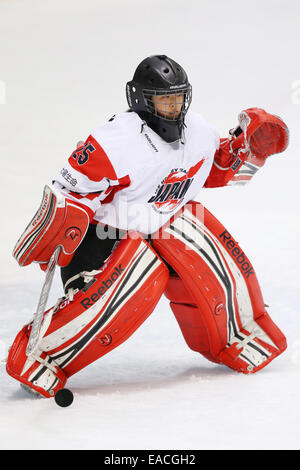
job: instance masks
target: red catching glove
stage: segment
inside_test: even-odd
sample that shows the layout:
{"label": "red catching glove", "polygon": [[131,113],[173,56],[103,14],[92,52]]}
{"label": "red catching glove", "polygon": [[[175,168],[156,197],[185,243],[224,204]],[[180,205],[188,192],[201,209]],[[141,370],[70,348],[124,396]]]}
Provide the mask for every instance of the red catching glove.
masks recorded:
{"label": "red catching glove", "polygon": [[282,152],[287,148],[288,142],[288,129],[285,123],[278,117],[258,108],[249,108],[239,114],[238,118],[239,124],[235,129],[231,130],[229,138],[225,139],[221,139],[219,150],[216,152],[213,166],[204,186],[207,187],[216,187],[248,182],[259,168],[263,166],[268,156]]}

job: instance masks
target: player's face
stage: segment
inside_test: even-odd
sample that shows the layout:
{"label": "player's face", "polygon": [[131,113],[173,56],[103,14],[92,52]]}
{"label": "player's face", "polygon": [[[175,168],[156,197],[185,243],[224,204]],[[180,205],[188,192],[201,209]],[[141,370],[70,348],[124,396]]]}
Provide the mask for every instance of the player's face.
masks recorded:
{"label": "player's face", "polygon": [[182,94],[171,94],[169,95],[153,95],[152,98],[157,113],[164,117],[174,119],[178,118],[179,115],[182,108],[184,98]]}

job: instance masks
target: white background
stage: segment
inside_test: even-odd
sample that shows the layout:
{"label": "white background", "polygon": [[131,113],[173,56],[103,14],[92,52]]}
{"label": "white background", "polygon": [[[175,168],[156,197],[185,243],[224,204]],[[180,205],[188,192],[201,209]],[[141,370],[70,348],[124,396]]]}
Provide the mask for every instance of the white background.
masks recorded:
{"label": "white background", "polygon": [[[198,197],[237,239],[254,265],[271,317],[287,336],[289,346],[286,352],[258,374],[246,376],[214,364],[188,349],[165,299],[161,300],[155,311],[146,322],[126,343],[70,379],[68,386],[74,391],[75,401],[69,409],[58,408],[52,400],[33,399],[23,394],[17,382],[6,374],[4,363],[0,369],[0,448],[8,449],[299,449],[300,416],[299,403],[300,331],[299,264],[299,146],[300,103],[299,28],[300,6],[299,0],[230,0],[142,1],[128,0],[0,0],[0,106],[1,208],[0,354],[3,359],[17,332],[30,318],[36,306],[43,276],[37,266],[20,269],[11,254],[14,244],[40,204],[43,186],[55,176],[79,139],[84,139],[95,126],[126,108],[125,85],[142,59],[151,54],[167,54],[183,65],[193,86],[193,108],[218,127],[223,136],[236,125],[238,112],[248,107],[257,106],[282,117],[290,128],[290,146],[284,154],[272,157],[248,187],[202,190]],[[52,303],[62,294],[58,272],[51,295]]]}

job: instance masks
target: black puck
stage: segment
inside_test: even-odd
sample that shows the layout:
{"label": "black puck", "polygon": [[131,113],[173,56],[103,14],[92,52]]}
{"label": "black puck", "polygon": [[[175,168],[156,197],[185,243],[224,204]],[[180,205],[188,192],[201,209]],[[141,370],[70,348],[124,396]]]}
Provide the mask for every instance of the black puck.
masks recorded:
{"label": "black puck", "polygon": [[54,397],[55,399],[56,404],[60,406],[61,407],[67,407],[71,405],[73,401],[73,393],[68,389],[65,388],[58,390]]}

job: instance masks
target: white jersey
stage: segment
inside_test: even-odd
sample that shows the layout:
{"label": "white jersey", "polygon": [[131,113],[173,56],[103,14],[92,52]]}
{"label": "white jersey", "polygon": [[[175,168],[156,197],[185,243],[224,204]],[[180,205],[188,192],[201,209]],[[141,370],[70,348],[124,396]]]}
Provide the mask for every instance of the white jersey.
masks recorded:
{"label": "white jersey", "polygon": [[157,134],[134,112],[126,112],[117,114],[109,121],[96,128],[87,139],[84,145],[73,153],[56,179],[54,185],[69,198],[78,202],[86,207],[95,222],[126,230],[135,230],[144,234],[154,233],[176,213],[182,206],[195,197],[203,186],[211,169],[215,153],[219,146],[219,136],[213,128],[207,124],[199,114],[189,111],[186,116],[184,133],[185,137],[184,142],[167,143]]}

